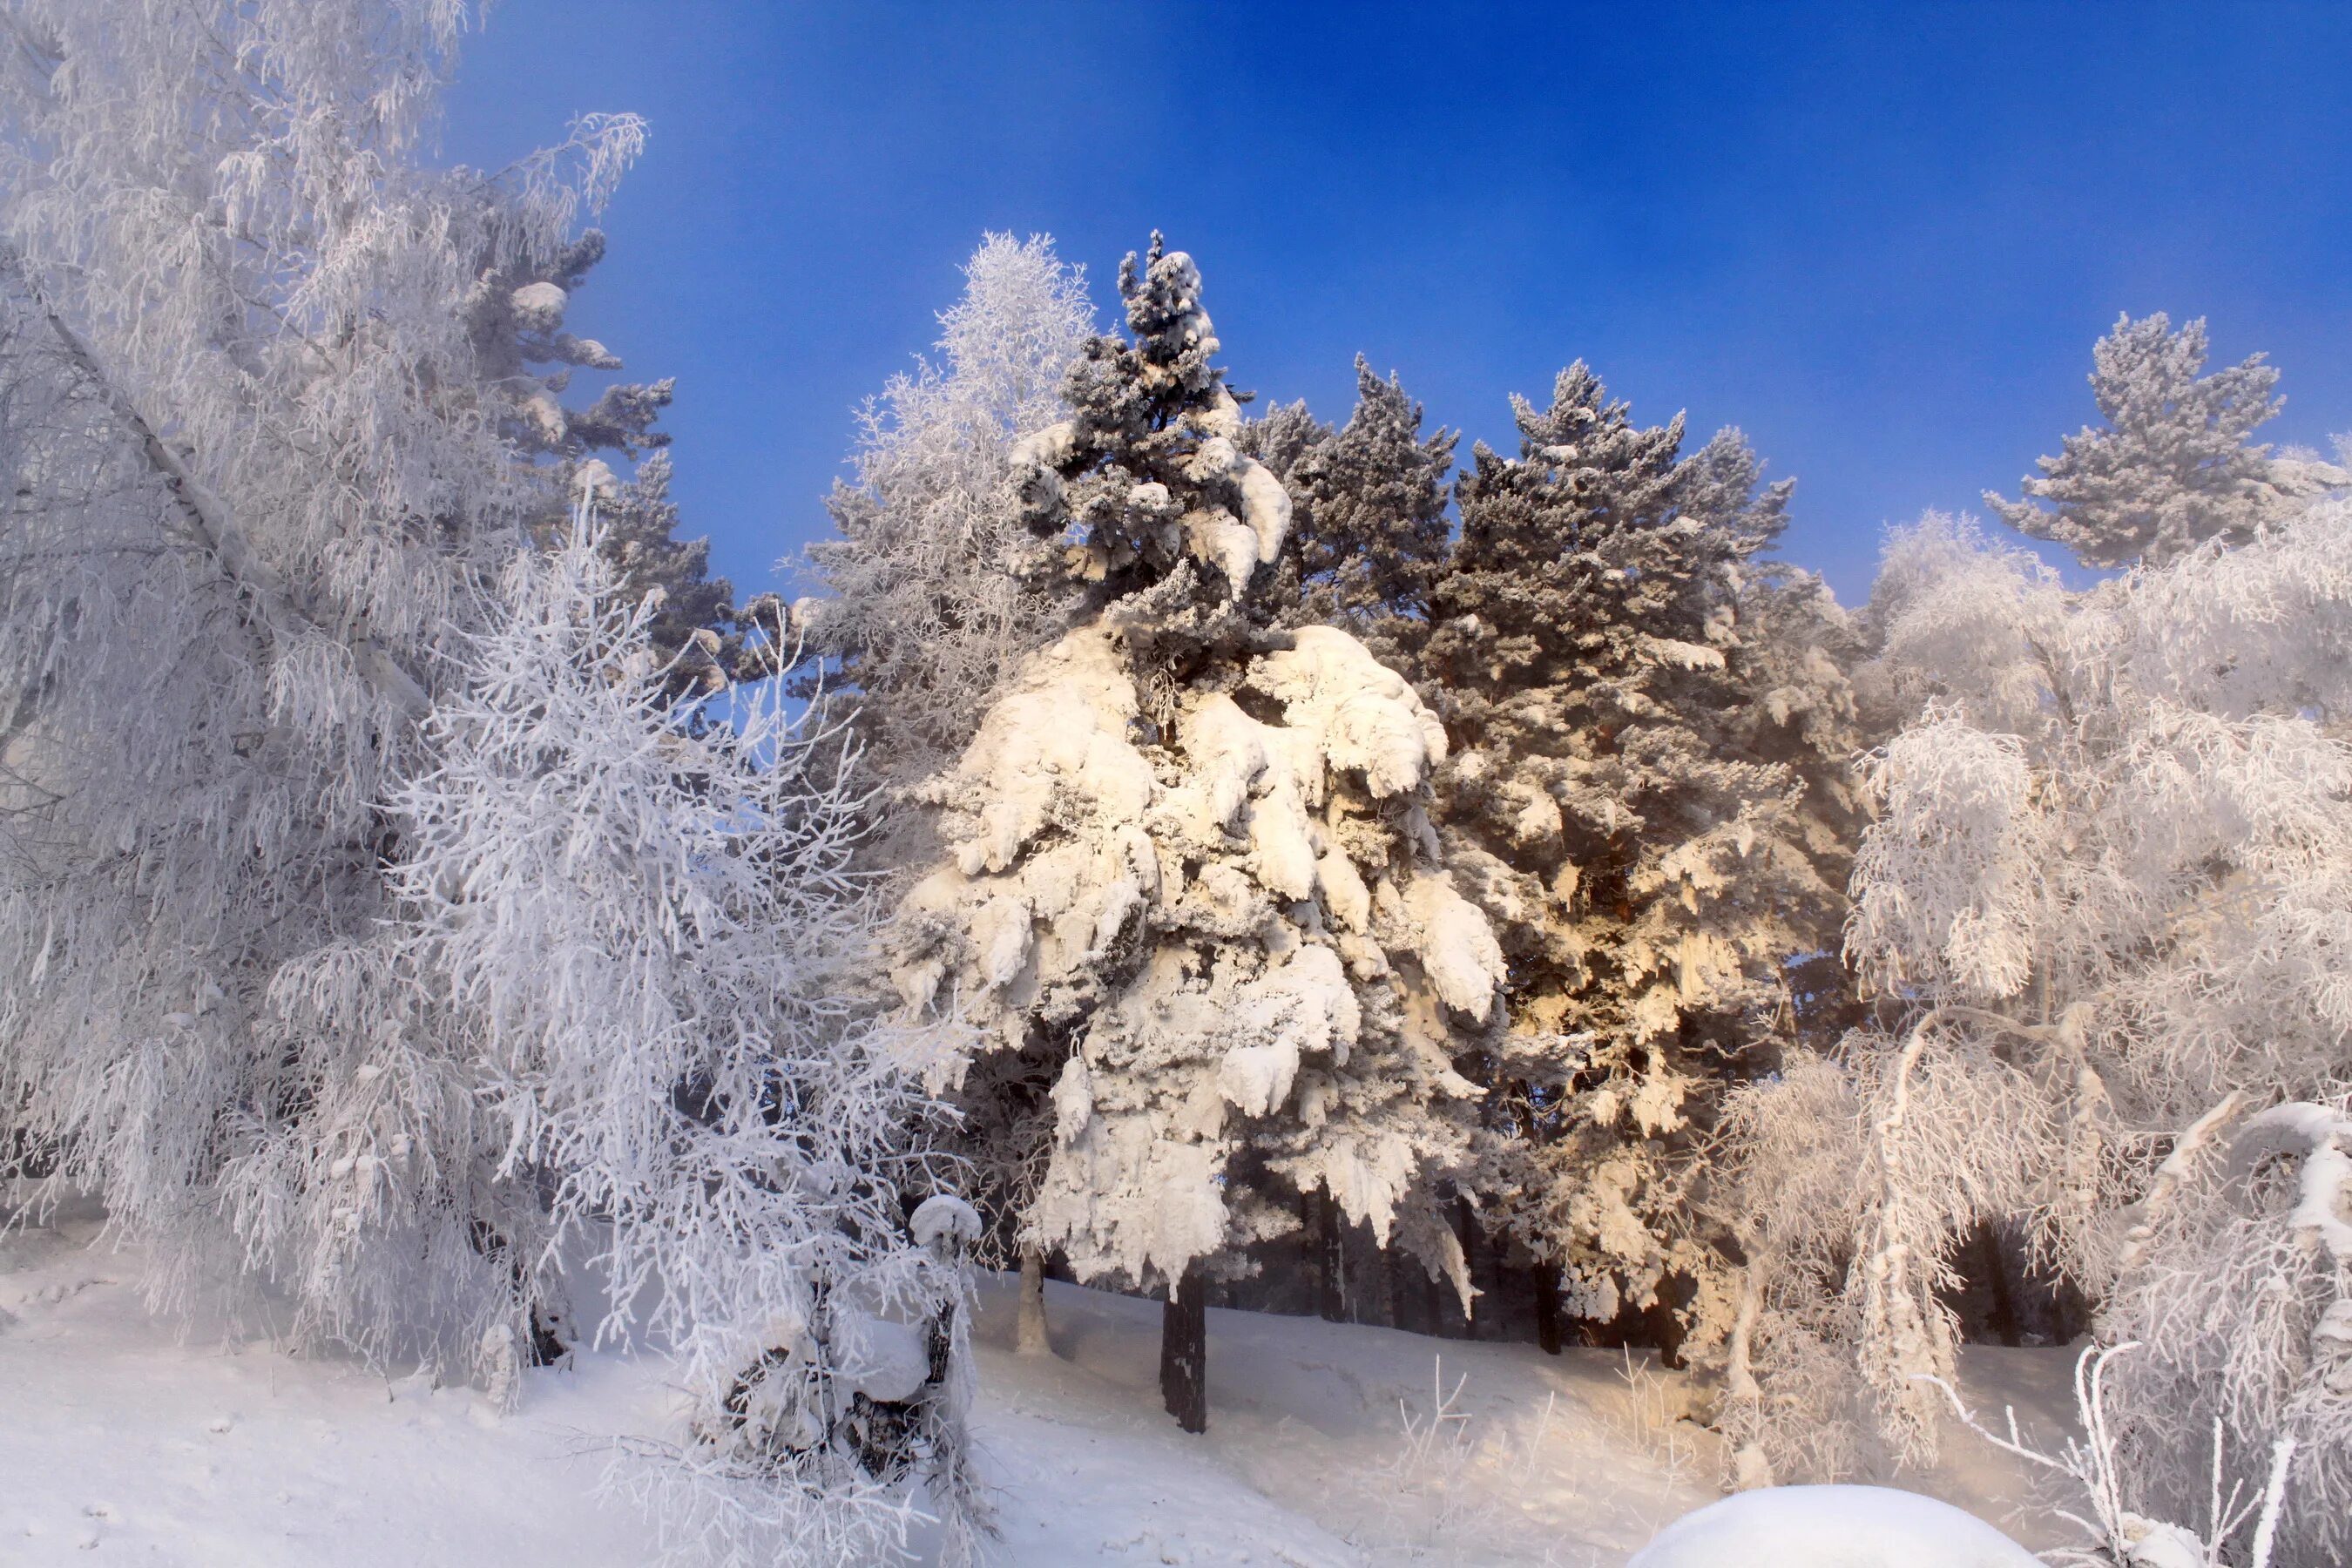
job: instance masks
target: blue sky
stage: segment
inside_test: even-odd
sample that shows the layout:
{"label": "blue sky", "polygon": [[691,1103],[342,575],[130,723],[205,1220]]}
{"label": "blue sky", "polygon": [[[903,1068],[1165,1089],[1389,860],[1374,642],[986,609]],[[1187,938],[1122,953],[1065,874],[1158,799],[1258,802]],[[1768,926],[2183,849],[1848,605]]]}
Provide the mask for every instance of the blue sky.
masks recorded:
{"label": "blue sky", "polygon": [[772,565],[827,527],[820,499],[840,469],[856,405],[926,345],[982,231],[1049,232],[1088,272],[1108,322],[1118,260],[1158,226],[1199,258],[1234,384],[1344,419],[1357,352],[1402,375],[1435,420],[1504,447],[1513,389],[1541,400],[1561,364],[1584,357],[1646,424],[1686,408],[1695,437],[1737,423],[1799,492],[1786,552],[1853,600],[1865,595],[1883,524],[2003,489],[2093,414],[2084,383],[2091,344],[2120,310],[2209,316],[2218,360],[2269,349],[2290,403],[2271,434],[2315,446],[2352,417],[2352,5],[1772,5],[987,4],[719,4],[712,0],[500,0],[466,57],[444,146],[450,158],[495,165],[551,138],[576,111],[633,109],[652,121],[651,147],[604,220],[613,254],[575,304],[572,324],[622,353],[633,374],[677,376],[676,455],[688,521],[743,591],[778,585]]}

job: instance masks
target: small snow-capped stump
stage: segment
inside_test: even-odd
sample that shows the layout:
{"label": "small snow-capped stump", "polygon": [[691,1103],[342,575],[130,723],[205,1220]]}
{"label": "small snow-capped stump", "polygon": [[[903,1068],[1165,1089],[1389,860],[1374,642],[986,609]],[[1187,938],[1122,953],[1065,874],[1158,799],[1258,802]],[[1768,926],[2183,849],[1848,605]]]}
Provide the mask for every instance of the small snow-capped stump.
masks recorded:
{"label": "small snow-capped stump", "polygon": [[953,1194],[940,1193],[926,1198],[915,1210],[909,1221],[909,1231],[917,1245],[936,1249],[947,1246],[967,1246],[980,1239],[982,1221],[971,1205]]}
{"label": "small snow-capped stump", "polygon": [[1627,1568],[2038,1568],[2041,1560],[1996,1528],[1950,1505],[1926,1496],[1895,1489],[1846,1485],[1772,1487],[1739,1493],[1689,1513],[1663,1531],[1627,1564]]}

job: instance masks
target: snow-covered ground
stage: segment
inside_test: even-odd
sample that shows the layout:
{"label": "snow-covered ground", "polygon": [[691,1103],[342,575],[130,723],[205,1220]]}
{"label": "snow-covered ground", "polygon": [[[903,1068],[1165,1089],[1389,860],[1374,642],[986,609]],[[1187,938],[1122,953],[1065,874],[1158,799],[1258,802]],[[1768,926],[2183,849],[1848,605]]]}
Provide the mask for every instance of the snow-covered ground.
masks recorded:
{"label": "snow-covered ground", "polygon": [[[1602,1352],[1545,1357],[1528,1346],[1462,1343],[1306,1320],[1213,1310],[1210,1324],[1211,1433],[1186,1437],[1157,1408],[1157,1303],[1050,1286],[1056,1356],[1026,1358],[1012,1352],[1010,1281],[982,1285],[979,1439],[1001,1513],[1003,1563],[1251,1564],[1310,1568],[1415,1563],[1616,1567],[1667,1521],[1713,1500],[1717,1458],[1697,1428],[1660,1419],[1673,1384]],[[446,1563],[460,1568],[641,1568],[655,1556],[650,1533],[625,1504],[594,1501],[604,1436],[668,1430],[673,1401],[659,1358],[592,1354],[570,1371],[535,1373],[519,1411],[500,1417],[468,1391],[373,1376],[349,1363],[289,1358],[257,1336],[233,1349],[213,1324],[181,1338],[141,1305],[134,1257],[90,1248],[89,1219],[0,1239],[0,1565],[117,1561],[194,1568],[362,1568]],[[2061,1415],[2070,1357],[2046,1351],[1970,1352],[1970,1396],[2051,1433]],[[1969,1450],[1919,1484],[2042,1546],[2051,1538],[2010,1512],[2025,1494],[2012,1470]]]}

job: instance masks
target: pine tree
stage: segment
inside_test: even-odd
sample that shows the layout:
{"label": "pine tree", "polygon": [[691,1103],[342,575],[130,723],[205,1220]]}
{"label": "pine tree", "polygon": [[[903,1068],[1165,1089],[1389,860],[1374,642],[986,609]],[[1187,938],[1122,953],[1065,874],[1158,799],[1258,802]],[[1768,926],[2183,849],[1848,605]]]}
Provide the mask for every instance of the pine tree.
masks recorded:
{"label": "pine tree", "polygon": [[[564,330],[572,300],[607,252],[604,233],[590,228],[545,264],[510,266],[479,279],[467,305],[467,321],[484,375],[506,395],[499,431],[520,459],[551,467],[555,483],[544,488],[530,530],[545,547],[561,549],[571,535],[574,508],[583,500],[595,505],[602,521],[598,536],[632,595],[662,600],[651,630],[677,692],[717,690],[729,679],[764,673],[774,655],[761,646],[761,622],[773,614],[767,605],[739,617],[728,580],[709,577],[708,541],[677,539],[678,510],[670,499],[670,436],[654,426],[674,399],[674,382],[611,383],[584,407],[562,401],[577,371],[614,374],[624,363],[602,342]],[[635,465],[625,481],[602,454],[613,455]]]}
{"label": "pine tree", "polygon": [[1475,1089],[1451,1065],[1494,1014],[1500,958],[1483,917],[1454,890],[1426,816],[1428,780],[1445,737],[1403,680],[1333,627],[1277,631],[1269,595],[1291,518],[1288,497],[1274,473],[1239,450],[1240,405],[1226,386],[1192,261],[1155,241],[1147,258],[1128,258],[1119,280],[1131,336],[1092,339],[1068,381],[1071,418],[1024,439],[1028,524],[1086,587],[1092,612],[1076,629],[1030,659],[957,764],[931,784],[950,855],[908,894],[898,921],[898,981],[910,1009],[960,1014],[975,1032],[969,1050],[934,1065],[970,1093],[1027,1097],[1042,1169],[1021,1224],[1034,1246],[1059,1247],[1077,1275],[1164,1293],[1163,1393],[1188,1429],[1204,1423],[1201,1303],[1211,1273],[1247,1269],[1249,1244],[1294,1227],[1299,1193],[1316,1191],[1468,1289],[1437,1187],[1466,1149]]}
{"label": "pine tree", "polygon": [[2095,349],[2090,387],[2105,426],[2065,437],[2060,456],[2038,459],[2042,478],[2025,478],[2018,502],[1987,491],[1984,500],[2003,521],[2025,534],[2066,545],[2087,566],[2107,568],[2164,563],[2210,538],[2242,543],[2265,521],[2281,519],[2317,493],[2352,481],[2341,468],[2251,442],[2252,433],[2279,412],[2284,401],[2272,395],[2279,374],[2258,353],[2235,365],[2200,377],[2209,353],[2205,321],[2200,317],[2173,332],[2164,312],[2135,321],[2124,314]]}
{"label": "pine tree", "polygon": [[1718,1321],[1728,1310],[1722,1241],[1689,1222],[1689,1184],[1704,1175],[1695,1153],[1722,1085],[1769,1068],[1795,1030],[1790,964],[1832,948],[1854,801],[1841,777],[1853,710],[1834,654],[1843,620],[1817,581],[1787,574],[1764,557],[1784,526],[1789,482],[1764,487],[1744,437],[1728,429],[1685,460],[1680,423],[1641,428],[1580,363],[1561,374],[1548,410],[1515,403],[1522,448],[1507,459],[1481,446],[1458,487],[1462,534],[1427,590],[1427,620],[1395,623],[1422,689],[1444,713],[1453,750],[1438,778],[1439,822],[1450,861],[1495,924],[1509,963],[1510,1031],[1486,1050],[1476,1074],[1490,1089],[1480,1165],[1466,1185],[1494,1228],[1538,1268],[1538,1305],[1549,1306],[1564,1272],[1568,1308],[1601,1321],[1647,1310],[1670,1348],[1681,1333],[1666,1314]]}
{"label": "pine tree", "polygon": [[1358,356],[1358,407],[1339,432],[1285,433],[1286,409],[1250,427],[1255,444],[1276,455],[1268,464],[1284,479],[1293,500],[1293,547],[1285,564],[1298,582],[1278,584],[1276,594],[1297,602],[1285,611],[1287,624],[1341,626],[1373,643],[1393,632],[1388,622],[1427,618],[1429,592],[1451,545],[1447,484],[1458,437],[1444,430],[1423,438],[1422,406],[1409,398],[1393,374],[1383,381]]}

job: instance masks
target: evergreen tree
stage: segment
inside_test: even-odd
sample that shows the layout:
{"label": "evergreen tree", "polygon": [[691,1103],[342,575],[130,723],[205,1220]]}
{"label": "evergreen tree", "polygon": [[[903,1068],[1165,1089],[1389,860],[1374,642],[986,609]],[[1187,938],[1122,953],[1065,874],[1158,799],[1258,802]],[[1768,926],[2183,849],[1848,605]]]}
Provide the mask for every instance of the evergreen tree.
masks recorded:
{"label": "evergreen tree", "polygon": [[1273,471],[1241,452],[1239,402],[1226,388],[1192,260],[1155,239],[1145,261],[1129,257],[1119,279],[1131,336],[1092,339],[1068,381],[1071,418],[1024,440],[1028,521],[1093,606],[1079,627],[1029,660],[959,763],[929,785],[950,851],[901,907],[897,978],[910,1008],[961,1014],[976,1031],[969,1050],[935,1066],[971,1093],[1027,1096],[1041,1141],[1040,1173],[1021,1224],[1034,1245],[1060,1248],[1078,1276],[1165,1292],[1164,1393],[1188,1429],[1204,1423],[1201,1305],[1209,1272],[1246,1270],[1249,1244],[1293,1227],[1299,1194],[1314,1190],[1468,1289],[1437,1184],[1466,1151],[1476,1089],[1451,1064],[1493,1016],[1501,960],[1484,919],[1454,890],[1425,812],[1445,736],[1409,688],[1342,630],[1277,631],[1269,595],[1290,521],[1290,500]]}
{"label": "evergreen tree", "polygon": [[[1641,428],[1580,363],[1561,374],[1548,410],[1515,402],[1522,445],[1516,458],[1480,447],[1458,488],[1462,533],[1426,586],[1427,616],[1392,616],[1388,637],[1446,721],[1452,752],[1438,776],[1438,819],[1449,862],[1494,923],[1508,960],[1509,1033],[1485,1044],[1473,1073],[1490,1089],[1479,1167],[1465,1183],[1493,1228],[1536,1265],[1544,1342],[1556,1349],[1563,1270],[1570,1309],[1605,1321],[1636,1310],[1718,1320],[1727,1310],[1720,1238],[1696,1231],[1686,1200],[1704,1166],[1694,1156],[1722,1084],[1769,1068],[1796,1027],[1791,965],[1832,950],[1854,805],[1842,776],[1853,709],[1834,653],[1847,634],[1824,588],[1765,559],[1785,523],[1789,482],[1765,487],[1744,437],[1730,429],[1684,459],[1681,424]],[[1367,512],[1424,540],[1426,524],[1377,506]],[[1652,1331],[1672,1344],[1680,1332],[1663,1314]]]}
{"label": "evergreen tree", "polygon": [[1357,633],[1386,656],[1381,641],[1397,631],[1388,622],[1427,618],[1429,592],[1451,544],[1447,484],[1458,437],[1446,431],[1422,437],[1423,409],[1408,397],[1394,376],[1382,381],[1360,355],[1356,363],[1359,401],[1348,423],[1338,431],[1290,432],[1285,426],[1298,416],[1285,409],[1250,427],[1255,445],[1273,454],[1268,464],[1285,481],[1293,499],[1293,549],[1286,558],[1286,580],[1277,585],[1287,625],[1339,625]]}
{"label": "evergreen tree", "polygon": [[2136,321],[2124,314],[2094,350],[2093,396],[2105,425],[2064,437],[2060,456],[2038,458],[2041,476],[2021,481],[2022,500],[2011,502],[1989,490],[1984,500],[2003,521],[2025,534],[2063,543],[2087,565],[2103,569],[2166,563],[2210,538],[2243,543],[2263,522],[2281,519],[2314,496],[2352,479],[2340,468],[2252,442],[2252,433],[2279,412],[2284,400],[2272,395],[2279,374],[2259,355],[2200,377],[2208,354],[2206,323],[2200,317],[2174,332],[2163,312]]}

